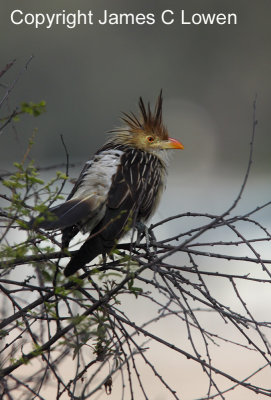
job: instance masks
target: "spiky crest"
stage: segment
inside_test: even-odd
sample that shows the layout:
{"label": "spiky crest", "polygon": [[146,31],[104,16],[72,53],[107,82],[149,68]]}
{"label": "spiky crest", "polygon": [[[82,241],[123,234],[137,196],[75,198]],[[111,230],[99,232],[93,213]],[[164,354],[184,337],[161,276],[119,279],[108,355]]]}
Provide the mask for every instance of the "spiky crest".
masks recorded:
{"label": "spiky crest", "polygon": [[162,102],[163,104],[162,90],[161,90],[156,103],[154,111],[152,113],[149,101],[146,108],[145,104],[141,96],[139,102],[140,115],[138,118],[133,112],[127,113],[123,112],[123,117],[121,118],[125,123],[128,126],[122,130],[127,131],[133,133],[141,131],[147,134],[151,132],[155,133],[158,136],[163,140],[168,139],[168,132],[162,121]]}

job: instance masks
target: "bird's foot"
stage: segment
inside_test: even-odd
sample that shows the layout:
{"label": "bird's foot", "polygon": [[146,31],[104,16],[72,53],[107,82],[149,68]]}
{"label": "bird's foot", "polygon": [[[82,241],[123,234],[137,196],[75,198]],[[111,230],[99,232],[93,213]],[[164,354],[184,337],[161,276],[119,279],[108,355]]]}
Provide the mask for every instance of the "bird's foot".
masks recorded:
{"label": "bird's foot", "polygon": [[151,233],[149,231],[148,227],[143,222],[139,221],[140,222],[137,222],[135,226],[137,230],[137,236],[136,245],[138,245],[139,244],[141,239],[145,236],[146,240],[146,245],[148,252],[150,249],[150,245],[152,237]]}

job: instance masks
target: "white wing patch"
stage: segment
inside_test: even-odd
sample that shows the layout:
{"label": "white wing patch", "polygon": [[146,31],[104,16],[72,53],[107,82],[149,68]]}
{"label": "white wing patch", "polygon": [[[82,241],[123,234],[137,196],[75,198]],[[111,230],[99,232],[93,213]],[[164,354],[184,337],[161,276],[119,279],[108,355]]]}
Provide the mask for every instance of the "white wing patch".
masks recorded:
{"label": "white wing patch", "polygon": [[120,164],[121,156],[123,155],[123,151],[113,149],[109,149],[100,152],[94,156],[92,160],[86,163],[90,165],[82,177],[82,181],[78,188],[72,197],[72,199],[77,199],[79,198],[83,200],[90,197],[95,198],[96,207],[90,219],[86,218],[82,225],[83,232],[91,232],[94,227],[101,221],[105,214],[107,197],[112,183],[112,178],[115,174]]}

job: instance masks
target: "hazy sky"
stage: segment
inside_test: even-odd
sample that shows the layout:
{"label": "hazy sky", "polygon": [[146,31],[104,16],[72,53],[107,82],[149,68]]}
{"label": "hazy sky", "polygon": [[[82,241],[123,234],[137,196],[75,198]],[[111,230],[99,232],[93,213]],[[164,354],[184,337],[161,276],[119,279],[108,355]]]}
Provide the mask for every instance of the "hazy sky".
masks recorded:
{"label": "hazy sky", "polygon": [[[47,113],[38,119],[23,117],[16,127],[23,148],[19,149],[12,129],[7,129],[1,139],[1,158],[4,165],[18,158],[34,128],[38,128],[37,143],[33,151],[34,158],[42,164],[51,160],[64,160],[64,155],[59,136],[63,133],[72,161],[85,161],[105,140],[104,133],[118,125],[121,111],[137,110],[137,102],[140,95],[153,104],[161,88],[164,92],[164,115],[171,134],[185,144],[185,151],[182,156],[186,165],[192,168],[196,159],[202,164],[212,161],[217,165],[239,166],[247,156],[251,126],[253,98],[258,93],[257,115],[260,122],[258,132],[256,152],[259,158],[258,167],[264,169],[270,157],[270,109],[271,26],[270,22],[271,4],[269,0],[230,0],[140,1],[123,0],[78,1],[60,0],[56,3],[12,0],[1,4],[0,22],[1,68],[16,57],[16,64],[2,79],[3,84],[10,85],[32,54],[34,58],[10,95],[9,106],[11,111],[23,101],[47,101]],[[224,25],[182,24],[182,10],[186,22],[191,20],[193,14],[237,14],[237,24]],[[103,19],[104,11],[117,14],[121,13],[144,14],[146,20],[152,15],[156,23],[135,24],[99,24],[99,19]],[[71,28],[62,23],[64,16],[72,23],[72,17],[66,16],[79,11],[88,15],[92,12],[92,24],[79,24]],[[30,21],[36,13],[50,16],[60,12],[58,24],[52,23],[50,29],[46,23],[36,28]],[[174,23],[167,25],[161,21],[161,13],[166,10],[170,10],[165,16],[168,22],[173,15]],[[0,115],[6,115],[9,109],[3,108]],[[16,10],[12,17],[17,24],[11,22],[11,13]],[[2,96],[6,89],[0,87]]]}

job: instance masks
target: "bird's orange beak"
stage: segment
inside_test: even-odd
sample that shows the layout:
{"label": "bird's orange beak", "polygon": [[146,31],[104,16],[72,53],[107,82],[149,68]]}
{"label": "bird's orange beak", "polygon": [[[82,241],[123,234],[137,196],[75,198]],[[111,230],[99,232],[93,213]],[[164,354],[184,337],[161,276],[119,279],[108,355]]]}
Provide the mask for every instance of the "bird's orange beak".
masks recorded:
{"label": "bird's orange beak", "polygon": [[163,148],[166,149],[184,149],[184,147],[182,143],[177,140],[172,138],[168,138],[168,140],[164,141],[163,142]]}

